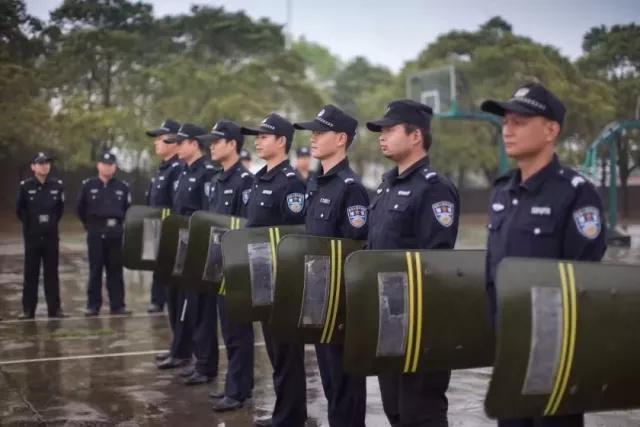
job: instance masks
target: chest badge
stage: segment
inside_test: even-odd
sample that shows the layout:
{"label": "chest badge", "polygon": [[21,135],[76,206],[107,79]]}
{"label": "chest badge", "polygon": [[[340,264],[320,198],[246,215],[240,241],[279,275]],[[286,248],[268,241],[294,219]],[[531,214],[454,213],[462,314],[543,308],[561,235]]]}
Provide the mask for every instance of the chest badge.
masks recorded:
{"label": "chest badge", "polygon": [[600,213],[598,209],[592,206],[588,206],[573,212],[574,221],[579,232],[588,239],[592,240],[598,237],[601,231],[602,226],[601,222]]}
{"label": "chest badge", "polygon": [[347,208],[347,214],[350,224],[355,228],[361,228],[366,224],[367,220],[367,207],[360,205],[356,205]]}
{"label": "chest badge", "polygon": [[304,206],[304,202],[305,198],[303,193],[292,193],[287,195],[286,199],[289,210],[294,213],[299,213],[303,210]]}
{"label": "chest badge", "polygon": [[441,225],[445,227],[449,227],[453,224],[454,216],[454,206],[452,202],[446,201],[440,201],[432,205],[432,209],[434,213],[435,218]]}

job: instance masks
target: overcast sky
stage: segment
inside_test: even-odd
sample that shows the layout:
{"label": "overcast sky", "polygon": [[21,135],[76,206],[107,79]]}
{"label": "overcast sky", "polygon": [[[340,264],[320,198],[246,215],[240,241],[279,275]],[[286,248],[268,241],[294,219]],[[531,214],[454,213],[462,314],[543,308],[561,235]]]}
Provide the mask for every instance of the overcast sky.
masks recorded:
{"label": "overcast sky", "polygon": [[[515,33],[527,36],[537,41],[558,47],[562,53],[573,59],[581,54],[582,37],[592,26],[620,24],[640,23],[640,0],[537,0],[531,1],[511,0],[337,0],[311,1],[307,0],[289,0],[291,5],[291,30],[294,37],[305,36],[308,40],[320,43],[345,60],[361,54],[376,64],[384,65],[395,71],[399,70],[404,62],[414,58],[429,43],[435,40],[438,35],[454,29],[474,30],[493,16],[500,15],[512,25]],[[284,24],[287,20],[287,0],[231,0],[221,1],[145,0],[154,5],[154,13],[158,16],[187,13],[192,3],[222,6],[231,11],[244,10],[253,18],[266,17],[277,23]],[[25,0],[29,13],[44,19],[48,18],[49,12],[61,4],[63,0]]]}

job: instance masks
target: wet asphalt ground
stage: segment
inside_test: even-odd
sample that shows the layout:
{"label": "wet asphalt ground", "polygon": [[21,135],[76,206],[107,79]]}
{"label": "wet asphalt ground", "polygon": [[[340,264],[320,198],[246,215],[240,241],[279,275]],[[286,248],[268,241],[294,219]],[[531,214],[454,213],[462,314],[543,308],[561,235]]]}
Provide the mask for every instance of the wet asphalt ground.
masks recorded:
{"label": "wet asphalt ground", "polygon": [[[209,390],[223,386],[226,369],[226,356],[221,346],[219,376],[210,385],[186,387],[178,379],[178,370],[160,371],[155,367],[154,355],[167,348],[170,337],[166,316],[145,313],[149,300],[150,274],[130,271],[125,274],[128,308],[134,312],[131,316],[109,316],[104,307],[100,317],[87,319],[82,315],[86,300],[87,260],[83,234],[74,227],[62,234],[60,264],[61,295],[67,319],[48,320],[41,286],[36,320],[20,321],[16,319],[21,307],[23,249],[20,234],[14,230],[0,233],[0,317],[5,318],[0,323],[0,426],[38,425],[55,426],[197,426],[251,427],[254,416],[269,415],[274,401],[271,369],[258,327],[256,327],[256,382],[252,404],[243,410],[226,414],[214,414],[207,396]],[[484,415],[483,402],[490,375],[490,368],[454,371],[448,394],[450,406],[450,426],[479,427],[496,425]],[[307,346],[306,358],[307,376],[308,426],[326,426],[326,407],[313,346]],[[587,426],[625,427],[640,426],[640,410],[587,415]],[[367,380],[367,426],[388,426],[382,408],[377,381],[373,376]],[[640,265],[640,225],[630,229],[634,237],[631,249],[610,248],[607,259]],[[482,247],[484,242],[483,226],[462,227],[459,247]]]}

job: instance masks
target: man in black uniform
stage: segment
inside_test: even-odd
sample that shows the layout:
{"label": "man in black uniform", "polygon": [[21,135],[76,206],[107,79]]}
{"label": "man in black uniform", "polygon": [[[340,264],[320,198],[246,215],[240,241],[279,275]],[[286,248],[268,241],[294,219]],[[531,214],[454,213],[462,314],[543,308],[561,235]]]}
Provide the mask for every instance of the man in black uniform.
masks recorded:
{"label": "man in black uniform", "polygon": [[[151,180],[147,196],[147,205],[154,207],[171,208],[174,188],[173,182],[177,180],[180,169],[180,162],[177,153],[176,134],[179,130],[180,124],[170,119],[166,119],[159,128],[145,132],[147,135],[154,138],[154,146],[156,154],[162,159],[156,174]],[[166,289],[166,285],[159,283],[154,275],[151,292],[151,302],[147,312],[154,313],[162,312],[166,301],[168,304],[170,324],[173,330],[175,315],[175,308],[172,303],[167,301]]]}
{"label": "man in black uniform", "polygon": [[125,308],[125,293],[124,289],[122,256],[123,222],[127,210],[132,202],[128,184],[115,177],[117,168],[115,155],[108,152],[102,155],[97,163],[98,176],[84,181],[79,196],[77,206],[77,214],[87,231],[88,252],[90,273],[88,287],[88,300],[85,315],[90,316],[98,316],[102,303],[102,271],[106,268],[106,280],[111,314],[130,314]]}
{"label": "man in black uniform", "polygon": [[[170,119],[166,119],[159,128],[147,131],[146,135],[154,138],[155,153],[162,159],[156,174],[151,180],[147,194],[147,204],[152,207],[171,208],[173,203],[174,183],[178,178],[181,168],[181,163],[177,154],[176,134],[179,130],[180,124]],[[154,272],[151,290],[151,302],[147,312],[152,313],[162,312],[166,301],[169,321],[172,333],[175,329],[175,324],[177,316],[176,304],[177,292],[174,288],[167,288],[166,284],[160,283]],[[169,357],[171,353],[167,351],[156,355],[156,360],[161,361]]]}
{"label": "man in black uniform", "polygon": [[[507,154],[517,161],[518,168],[498,178],[494,184],[489,217],[489,232],[486,265],[487,287],[492,317],[496,317],[496,302],[495,279],[497,267],[504,257],[523,257],[546,258],[588,261],[601,261],[606,249],[602,202],[594,186],[576,172],[560,163],[554,151],[565,116],[565,107],[557,97],[540,84],[527,84],[518,89],[510,100],[505,102],[487,101],[482,104],[482,110],[504,117],[502,132]],[[505,427],[550,427],[554,426],[573,427],[585,425],[582,414],[563,416],[545,417],[534,419],[499,420],[497,425]]]}
{"label": "man in black uniform", "polygon": [[[213,351],[213,347],[217,345],[217,322],[216,301],[218,306],[223,337],[227,353],[228,365],[224,393],[212,392],[209,395],[215,399],[213,409],[218,412],[231,411],[242,408],[246,400],[251,397],[254,383],[254,337],[252,322],[240,323],[230,322],[227,310],[224,287],[218,295],[205,295],[204,313],[200,321],[196,335],[204,342],[203,347],[209,347]],[[223,172],[215,176],[210,184],[208,210],[215,213],[246,217],[246,206],[253,181],[253,175],[242,165],[239,155],[244,142],[244,137],[239,126],[233,122],[224,120],[217,122],[210,133],[196,138],[205,144],[210,144],[211,159],[222,166]]]}
{"label": "man in black uniform", "polygon": [[[206,209],[207,201],[205,190],[206,185],[216,171],[204,155],[205,146],[196,140],[196,136],[206,133],[204,129],[189,123],[184,123],[176,134],[176,139],[178,146],[178,156],[184,164],[175,185],[173,208],[174,214],[189,216],[197,210]],[[191,359],[194,352],[197,358],[200,352],[195,343],[195,329],[200,311],[199,310],[200,301],[196,292],[184,291],[178,291],[177,304],[177,319],[171,349],[171,356],[161,362],[157,365],[159,369],[170,369],[186,365]],[[183,374],[187,385],[201,384],[209,381],[217,374],[217,347],[211,363],[212,367],[200,367],[207,372],[197,372],[192,369],[187,369]]]}
{"label": "man in black uniform", "polygon": [[[256,173],[247,204],[247,227],[261,227],[279,225],[301,224],[304,222],[305,186],[290,164],[287,156],[293,141],[294,128],[291,123],[276,113],[272,113],[265,118],[257,129],[242,128],[243,134],[256,135],[256,154],[268,164]],[[276,401],[272,417],[255,420],[258,426],[270,425],[288,427],[303,426],[307,417],[306,404],[306,384],[304,362],[304,346],[300,344],[280,343],[272,340],[268,324],[263,321],[262,328],[268,354],[274,370],[273,379],[276,396]]]}
{"label": "man in black uniform", "polygon": [[308,182],[312,175],[311,168],[311,150],[305,146],[301,146],[296,151],[296,161],[295,166],[296,170],[304,182]]}
{"label": "man in black uniform", "polygon": [[[428,154],[432,141],[430,130],[432,111],[428,106],[409,100],[400,100],[389,103],[384,118],[367,123],[368,130],[380,133],[379,143],[383,154],[398,166],[385,174],[370,207],[370,218],[368,242],[369,249],[389,250],[394,249],[453,249],[457,237],[459,213],[459,197],[455,186],[446,178],[435,171],[430,165]],[[450,377],[450,370],[425,374],[380,375],[379,380],[384,410],[392,426],[420,426],[439,427],[448,425],[447,415],[448,403],[446,395]]]}
{"label": "man in black uniform", "polygon": [[[346,153],[355,136],[358,122],[333,105],[326,105],[312,121],[295,124],[296,129],[312,130],[311,143],[311,155],[321,162],[320,172],[307,182],[307,208],[305,226],[307,234],[321,236],[366,240],[368,232],[368,213],[369,197],[359,178],[350,167]],[[316,344],[316,353],[324,391],[328,402],[328,419],[331,427],[364,427],[366,407],[366,378],[345,374],[343,367],[343,344]]]}
{"label": "man in black uniform", "polygon": [[17,215],[22,224],[25,250],[23,296],[22,301],[23,311],[19,319],[34,319],[38,296],[38,285],[41,263],[43,266],[44,288],[49,318],[56,318],[63,317],[60,304],[58,264],[59,260],[59,244],[58,223],[63,214],[64,208],[64,191],[62,181],[49,177],[51,169],[51,158],[43,152],[39,152],[32,160],[31,167],[34,176],[21,182],[17,200]]}

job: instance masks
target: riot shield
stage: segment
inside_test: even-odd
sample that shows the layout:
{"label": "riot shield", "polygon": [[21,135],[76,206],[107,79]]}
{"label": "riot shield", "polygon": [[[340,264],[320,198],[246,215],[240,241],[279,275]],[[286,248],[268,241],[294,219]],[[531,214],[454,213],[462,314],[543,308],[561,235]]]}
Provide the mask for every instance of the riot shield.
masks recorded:
{"label": "riot shield", "polygon": [[163,219],[167,217],[170,213],[170,209],[133,205],[127,211],[124,222],[123,259],[123,266],[129,269],[153,271],[156,267]]}
{"label": "riot shield", "polygon": [[347,255],[363,248],[367,242],[314,236],[290,235],[282,238],[277,247],[277,261],[278,265],[273,308],[270,321],[273,336],[284,342],[321,343],[341,343],[344,337],[344,317],[345,297],[343,265]]}
{"label": "riot shield", "polygon": [[491,364],[494,346],[485,290],[485,250],[458,250],[386,251],[372,250],[355,252],[348,256],[345,264],[346,302],[346,326],[344,363],[346,371],[358,375],[375,375],[385,373],[413,373],[434,370],[457,369],[487,366]]}
{"label": "riot shield", "polygon": [[223,279],[222,250],[222,235],[228,231],[244,227],[246,220],[242,218],[203,211],[197,211],[189,218],[189,239],[182,276],[184,280],[207,282],[211,292],[218,292]]}
{"label": "riot shield", "polygon": [[230,319],[237,322],[247,322],[257,320],[268,320],[273,302],[275,279],[277,268],[276,247],[282,236],[289,234],[299,234],[304,232],[304,225],[291,225],[285,226],[250,228],[229,231],[222,236],[222,244],[224,282],[221,292],[225,292]]}
{"label": "riot shield", "polygon": [[637,391],[640,375],[637,364],[640,359],[640,331],[637,326],[640,319],[640,267],[636,266],[537,259],[511,258],[503,260],[497,271],[497,347],[493,373],[485,405],[487,413],[492,417],[505,418],[559,415],[640,407],[640,395]]}

